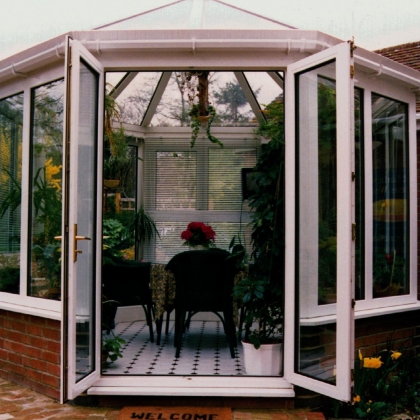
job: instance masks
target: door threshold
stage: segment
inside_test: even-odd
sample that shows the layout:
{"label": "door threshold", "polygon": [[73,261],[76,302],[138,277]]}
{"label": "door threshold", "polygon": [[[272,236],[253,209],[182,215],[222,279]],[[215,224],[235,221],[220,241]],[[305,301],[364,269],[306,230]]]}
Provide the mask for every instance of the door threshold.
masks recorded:
{"label": "door threshold", "polygon": [[226,377],[220,376],[216,377],[182,376],[178,377],[158,376],[138,376],[134,377],[126,376],[117,376],[115,377],[102,377],[91,386],[87,391],[88,395],[94,395],[103,396],[107,395],[122,396],[179,396],[202,397],[257,397],[280,398],[295,398],[294,386],[280,377]]}

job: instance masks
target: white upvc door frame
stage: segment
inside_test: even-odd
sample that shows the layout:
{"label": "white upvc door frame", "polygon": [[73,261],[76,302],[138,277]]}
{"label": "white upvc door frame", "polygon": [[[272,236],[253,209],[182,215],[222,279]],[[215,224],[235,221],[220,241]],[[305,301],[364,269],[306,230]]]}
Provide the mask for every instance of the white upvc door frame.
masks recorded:
{"label": "white upvc door frame", "polygon": [[[354,85],[351,73],[353,66],[353,44],[344,42],[288,66],[286,73],[285,87],[286,181],[286,236],[285,297],[285,321],[284,342],[286,343],[284,351],[284,379],[294,384],[339,400],[349,401],[351,396],[353,352],[354,344],[354,311],[352,305],[354,287],[352,279],[354,243],[352,239],[352,223],[354,223],[354,190],[352,179],[354,164]],[[298,373],[295,366],[298,355],[296,326],[298,321],[296,282],[296,224],[298,220],[296,213],[296,201],[297,189],[295,184],[296,164],[296,132],[297,128],[296,91],[295,81],[298,74],[332,61],[335,60],[336,70],[337,131],[337,160],[340,164],[337,173],[337,276],[336,355],[337,359],[336,370],[336,384],[327,383]]]}
{"label": "white upvc door frame", "polygon": [[[65,214],[63,232],[63,276],[64,282],[62,333],[62,365],[61,398],[62,402],[73,399],[88,388],[99,379],[101,366],[101,270],[102,224],[101,220],[102,196],[102,161],[104,101],[104,68],[80,42],[68,38],[68,47],[66,53],[66,92],[65,101],[66,105],[64,125],[65,129],[65,155],[63,176],[68,178],[63,180],[65,200],[64,208]],[[81,317],[77,312],[77,263],[75,256],[82,254],[75,248],[82,248],[81,243],[86,241],[76,240],[76,235],[86,235],[86,232],[77,232],[78,216],[78,184],[83,182],[78,172],[83,170],[79,164],[79,148],[86,146],[79,137],[80,123],[79,119],[80,99],[80,72],[82,61],[97,78],[97,95],[94,99],[97,104],[96,138],[94,138],[96,150],[96,162],[97,174],[88,174],[96,178],[96,192],[86,200],[96,204],[95,211],[97,215],[96,229],[92,234],[91,242],[97,246],[93,253],[94,257],[91,263],[94,268],[95,278],[86,271],[86,281],[91,287],[91,307],[95,313],[89,315],[93,321],[89,325],[95,331],[89,342],[90,349],[95,349],[90,370],[82,379],[77,379],[76,352],[76,329],[77,319]]]}

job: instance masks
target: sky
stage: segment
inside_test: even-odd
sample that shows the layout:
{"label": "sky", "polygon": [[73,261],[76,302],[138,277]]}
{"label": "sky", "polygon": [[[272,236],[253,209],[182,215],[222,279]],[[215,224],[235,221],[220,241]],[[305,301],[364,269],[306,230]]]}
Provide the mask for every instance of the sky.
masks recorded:
{"label": "sky", "polygon": [[[409,42],[420,41],[420,0],[223,0],[224,2],[285,23],[301,29],[318,30],[344,40],[354,39],[356,44],[368,50],[374,50]],[[0,0],[0,59],[5,58],[15,53],[71,30],[87,30],[170,3],[174,0],[7,0]]]}

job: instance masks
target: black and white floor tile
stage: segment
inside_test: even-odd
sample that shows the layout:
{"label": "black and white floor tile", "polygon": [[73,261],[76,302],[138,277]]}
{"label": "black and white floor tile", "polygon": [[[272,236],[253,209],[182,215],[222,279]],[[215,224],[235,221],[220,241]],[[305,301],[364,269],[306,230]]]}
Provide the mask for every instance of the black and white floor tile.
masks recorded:
{"label": "black and white floor tile", "polygon": [[231,376],[244,375],[245,373],[242,357],[242,350],[240,342],[235,351],[235,358],[231,358],[228,344],[220,321],[196,321],[192,320],[189,329],[184,336],[181,351],[179,358],[175,358],[175,348],[173,343],[174,333],[174,326],[172,321],[171,323],[168,336],[163,333],[160,345],[150,342],[148,328],[144,321],[136,321],[118,322],[114,331],[115,335],[124,339],[126,343],[122,348],[123,356],[109,366],[102,370],[102,375],[216,375]]}

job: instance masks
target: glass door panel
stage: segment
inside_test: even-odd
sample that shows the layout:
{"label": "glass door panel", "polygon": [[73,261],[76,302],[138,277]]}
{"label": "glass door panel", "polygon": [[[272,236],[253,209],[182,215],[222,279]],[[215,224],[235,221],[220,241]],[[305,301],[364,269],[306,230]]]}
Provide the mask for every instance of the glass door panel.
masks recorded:
{"label": "glass door panel", "polygon": [[67,212],[68,234],[66,243],[68,271],[67,285],[68,299],[67,334],[68,338],[67,361],[67,398],[71,399],[85,390],[99,377],[100,365],[100,298],[101,236],[100,212],[102,199],[101,178],[99,160],[102,156],[102,113],[104,89],[102,66],[76,40],[71,43],[70,96],[71,107],[69,137],[69,166],[66,173],[69,177],[67,187],[68,207]]}
{"label": "glass door panel", "polygon": [[96,169],[97,153],[96,149],[97,125],[97,105],[98,75],[81,60],[80,67],[80,99],[78,137],[79,143],[77,153],[78,164],[77,181],[75,188],[76,199],[77,223],[73,227],[75,240],[74,241],[73,260],[76,264],[76,344],[76,380],[80,380],[95,369],[94,320],[94,284],[86,281],[86,277],[95,278],[95,257],[96,205]]}
{"label": "glass door panel", "polygon": [[299,181],[298,196],[298,286],[301,296],[299,300],[298,355],[297,372],[335,384],[336,348],[337,339],[335,322],[319,325],[311,325],[306,296],[309,287],[311,296],[317,296],[316,301],[317,305],[333,304],[337,303],[337,113],[336,90],[336,63],[334,61],[325,65],[299,74],[296,79],[298,102],[298,177]]}
{"label": "glass door panel", "polygon": [[286,293],[285,314],[291,314],[285,322],[285,377],[293,383],[340,400],[350,400],[353,321],[353,313],[351,303],[353,295],[352,281],[354,245],[352,239],[353,203],[354,187],[352,183],[354,152],[354,104],[353,83],[350,76],[352,61],[350,44],[344,42],[289,66],[286,81],[286,114],[294,116],[295,126],[286,126],[286,215]]}

